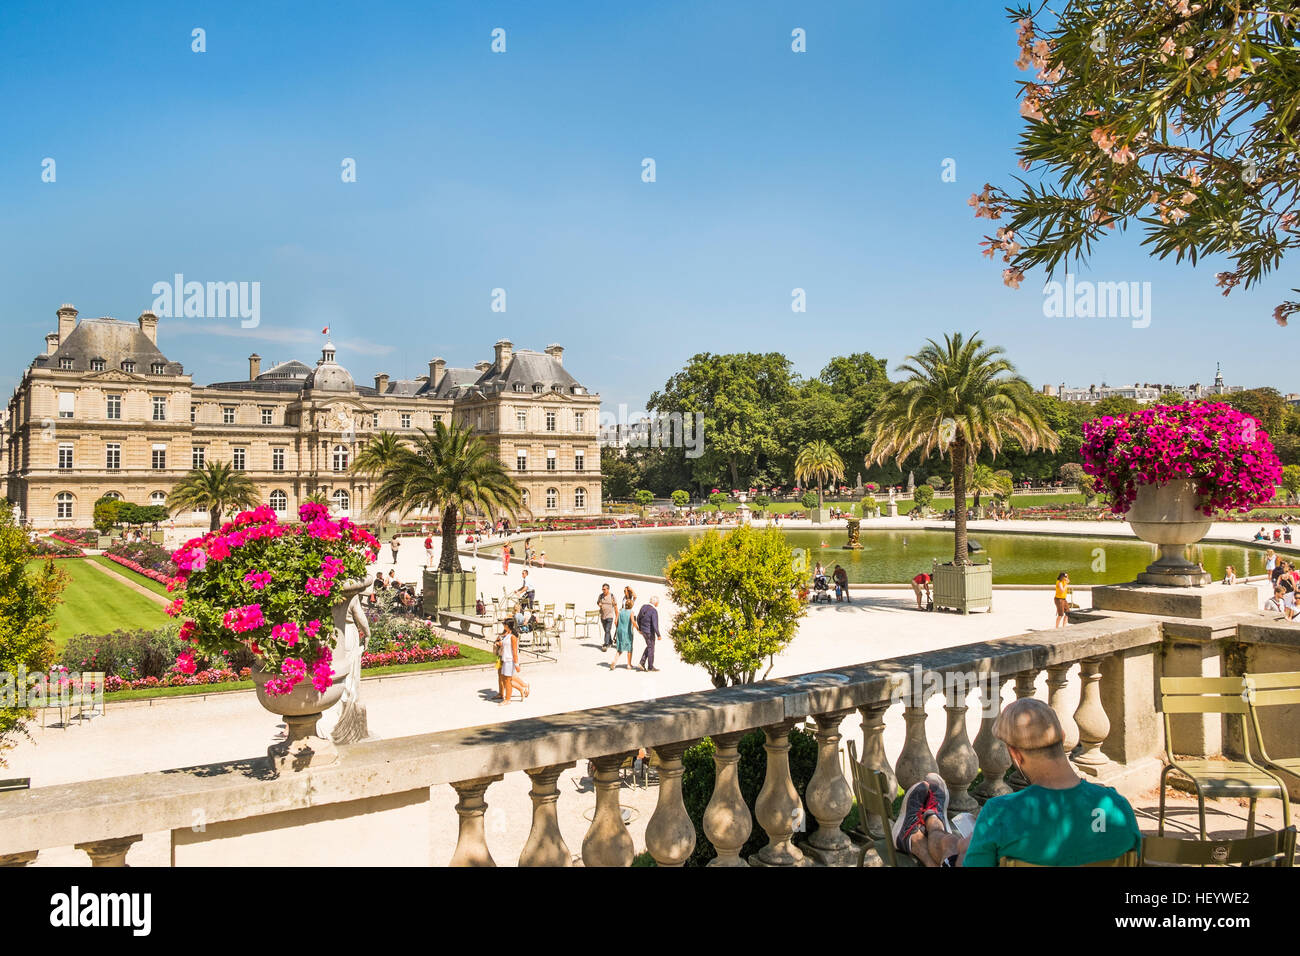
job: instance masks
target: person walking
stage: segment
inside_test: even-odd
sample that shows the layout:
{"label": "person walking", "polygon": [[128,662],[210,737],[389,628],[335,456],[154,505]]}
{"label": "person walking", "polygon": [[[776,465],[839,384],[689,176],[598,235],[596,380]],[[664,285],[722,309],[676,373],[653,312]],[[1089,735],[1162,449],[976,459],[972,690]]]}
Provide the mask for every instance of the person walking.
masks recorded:
{"label": "person walking", "polygon": [[390,546],[392,557],[392,561],[395,569],[398,563],[399,551],[399,540],[395,535],[390,541]]}
{"label": "person walking", "polygon": [[510,551],[508,546],[503,546],[501,550],[502,574],[508,576],[510,560]]}
{"label": "person walking", "polygon": [[1054,627],[1063,627],[1067,624],[1069,597],[1070,591],[1068,573],[1063,571],[1058,576],[1055,587],[1054,603],[1056,612],[1056,618]]}
{"label": "person walking", "polygon": [[531,567],[534,554],[531,544],[531,537],[525,538],[524,547],[524,559],[525,567]]}
{"label": "person walking", "polygon": [[494,646],[498,656],[499,680],[499,692],[498,699],[499,705],[508,704],[513,696],[514,690],[518,689],[525,700],[530,695],[530,686],[519,677],[519,666],[518,631],[515,619],[507,618],[502,624],[503,629]]}
{"label": "person walking", "polygon": [[648,603],[642,606],[637,616],[636,626],[646,643],[645,649],[640,659],[639,666],[641,671],[656,671],[660,670],[654,665],[654,652],[657,641],[661,639],[657,609],[658,601],[658,596],[651,596]]}
{"label": "person walking", "polygon": [[618,605],[617,600],[611,591],[610,585],[607,583],[602,585],[602,591],[597,600],[597,608],[599,612],[603,630],[603,642],[601,648],[603,652],[613,645],[612,629],[618,614]]}
{"label": "person walking", "polygon": [[433,563],[433,541],[431,535],[427,535],[424,542],[424,548],[426,552],[426,567],[432,567]]}
{"label": "person walking", "polygon": [[614,656],[610,663],[611,672],[615,669],[621,656],[626,652],[627,660],[626,668],[631,671],[632,667],[631,657],[633,648],[633,624],[632,609],[635,603],[631,600],[625,600],[618,613],[615,635],[616,642]]}

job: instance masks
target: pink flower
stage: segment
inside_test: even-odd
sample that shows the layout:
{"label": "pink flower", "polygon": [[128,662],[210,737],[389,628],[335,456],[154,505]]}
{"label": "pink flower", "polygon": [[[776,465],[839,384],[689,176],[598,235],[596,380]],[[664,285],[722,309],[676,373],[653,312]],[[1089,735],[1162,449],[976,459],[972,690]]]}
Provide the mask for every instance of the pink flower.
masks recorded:
{"label": "pink flower", "polygon": [[319,620],[314,619],[309,621],[305,628],[305,631],[310,638],[315,638],[320,628],[321,624]]}
{"label": "pink flower", "polygon": [[328,596],[331,592],[332,586],[329,578],[308,578],[304,589],[306,594],[317,596]]}
{"label": "pink flower", "polygon": [[183,598],[177,598],[165,607],[165,613],[169,616],[175,617],[180,614],[182,608],[185,602]]}
{"label": "pink flower", "polygon": [[345,562],[339,558],[331,556],[326,556],[321,563],[322,576],[326,579],[332,579],[338,576],[343,570],[345,566]]}
{"label": "pink flower", "polygon": [[257,590],[262,590],[272,581],[272,572],[249,572],[243,578],[244,582],[249,584],[252,589]]}
{"label": "pink flower", "polygon": [[299,519],[305,524],[311,523],[319,519],[327,519],[329,515],[328,509],[323,505],[317,502],[307,502],[300,507],[299,512]]}
{"label": "pink flower", "polygon": [[196,664],[192,652],[188,649],[180,652],[177,657],[176,663],[176,667],[181,673],[188,674],[193,674],[196,670]]}
{"label": "pink flower", "polygon": [[273,626],[272,631],[272,638],[284,641],[287,645],[291,647],[297,644],[300,638],[299,629],[297,623],[291,621]]}
{"label": "pink flower", "polygon": [[223,626],[237,633],[253,630],[265,625],[260,604],[251,604],[228,610],[223,617]]}

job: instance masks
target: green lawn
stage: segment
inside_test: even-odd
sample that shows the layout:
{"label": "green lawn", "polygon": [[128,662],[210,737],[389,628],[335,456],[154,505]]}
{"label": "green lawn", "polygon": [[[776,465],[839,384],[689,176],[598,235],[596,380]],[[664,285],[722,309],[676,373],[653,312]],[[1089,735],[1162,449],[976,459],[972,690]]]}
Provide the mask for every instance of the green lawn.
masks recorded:
{"label": "green lawn", "polygon": [[[170,621],[159,605],[117,580],[89,565],[87,559],[63,559],[55,562],[56,567],[65,572],[70,579],[54,612],[55,628],[53,635],[56,647],[59,651],[72,636],[80,633],[105,634],[118,629],[159,628]],[[36,559],[28,565],[38,565],[43,563]]]}
{"label": "green lawn", "polygon": [[170,600],[175,596],[168,592],[165,585],[153,580],[111,560],[103,555],[89,556],[88,560],[101,564],[112,572],[128,579]]}

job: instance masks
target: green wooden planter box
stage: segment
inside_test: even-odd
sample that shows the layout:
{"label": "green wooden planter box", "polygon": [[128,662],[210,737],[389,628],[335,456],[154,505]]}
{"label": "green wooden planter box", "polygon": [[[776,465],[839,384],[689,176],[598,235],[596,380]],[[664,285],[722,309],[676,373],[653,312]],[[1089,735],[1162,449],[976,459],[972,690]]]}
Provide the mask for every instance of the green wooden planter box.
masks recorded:
{"label": "green wooden planter box", "polygon": [[431,614],[433,610],[446,610],[458,613],[473,614],[477,595],[477,576],[475,571],[466,571],[445,573],[426,569],[423,573],[423,606],[426,614]]}
{"label": "green wooden planter box", "polygon": [[984,609],[991,611],[992,599],[992,562],[977,565],[957,566],[935,562],[932,569],[932,583],[935,607],[959,610],[964,614],[972,610]]}

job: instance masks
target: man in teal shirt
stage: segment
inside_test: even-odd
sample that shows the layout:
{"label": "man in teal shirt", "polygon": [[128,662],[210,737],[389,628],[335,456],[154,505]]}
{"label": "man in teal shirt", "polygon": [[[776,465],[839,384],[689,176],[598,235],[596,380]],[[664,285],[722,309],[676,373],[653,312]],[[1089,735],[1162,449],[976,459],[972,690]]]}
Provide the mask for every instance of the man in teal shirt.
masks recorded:
{"label": "man in teal shirt", "polygon": [[1114,789],[1087,782],[1078,776],[1064,753],[1062,728],[1054,712],[1042,701],[1025,697],[1006,706],[995,725],[994,734],[1005,743],[1011,758],[1031,785],[1022,791],[988,800],[978,817],[961,865],[968,866],[997,866],[1001,857],[1043,866],[1080,866],[1113,859],[1139,848],[1141,836],[1131,804]]}

